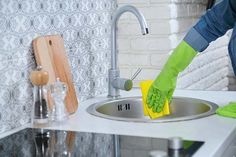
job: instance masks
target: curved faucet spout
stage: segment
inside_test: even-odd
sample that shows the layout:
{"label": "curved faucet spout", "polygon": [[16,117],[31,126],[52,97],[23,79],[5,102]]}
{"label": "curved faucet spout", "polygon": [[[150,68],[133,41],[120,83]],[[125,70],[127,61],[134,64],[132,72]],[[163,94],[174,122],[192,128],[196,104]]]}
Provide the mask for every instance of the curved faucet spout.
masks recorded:
{"label": "curved faucet spout", "polygon": [[129,12],[134,14],[137,18],[140,24],[141,30],[143,35],[149,34],[148,33],[148,27],[145,19],[143,15],[136,7],[130,5],[126,5],[124,6],[123,6],[117,9],[118,10],[114,13],[112,21],[112,28],[116,27],[117,26],[117,22],[122,14],[126,12]]}
{"label": "curved faucet spout", "polygon": [[117,9],[113,16],[111,30],[111,69],[109,69],[109,76],[108,95],[110,97],[115,98],[119,96],[119,89],[122,89],[127,91],[131,90],[131,89],[133,85],[132,81],[133,80],[120,78],[120,74],[117,63],[118,58],[117,57],[117,39],[116,30],[117,22],[122,14],[126,12],[130,12],[134,14],[137,18],[141,27],[142,34],[144,35],[148,34],[148,29],[145,18],[144,17],[141,12],[139,12],[137,8],[134,7],[129,5],[125,5]]}
{"label": "curved faucet spout", "polygon": [[138,9],[133,6],[129,5],[125,5],[117,9],[113,16],[111,30],[111,69],[117,69],[117,39],[116,30],[117,22],[122,14],[126,12],[130,12],[134,14],[137,18],[139,22],[141,29],[143,35],[145,35],[149,33],[148,31],[148,27],[145,19],[143,15]]}

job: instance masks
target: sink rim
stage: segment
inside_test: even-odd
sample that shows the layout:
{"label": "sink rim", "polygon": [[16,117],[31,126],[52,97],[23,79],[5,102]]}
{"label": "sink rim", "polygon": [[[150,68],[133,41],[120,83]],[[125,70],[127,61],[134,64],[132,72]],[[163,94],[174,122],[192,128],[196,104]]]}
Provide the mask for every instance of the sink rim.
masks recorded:
{"label": "sink rim", "polygon": [[97,109],[98,108],[108,103],[109,103],[126,100],[137,100],[141,99],[142,101],[142,97],[140,96],[136,96],[134,97],[125,97],[113,99],[109,99],[95,103],[89,106],[86,110],[88,113],[97,117],[103,118],[111,120],[122,121],[129,122],[133,122],[152,123],[161,123],[172,122],[185,121],[198,119],[210,116],[215,114],[216,109],[219,107],[218,105],[214,103],[209,101],[196,98],[186,97],[180,97],[178,96],[173,98],[187,99],[191,99],[197,101],[202,102],[209,107],[210,107],[209,111],[205,112],[195,115],[180,117],[169,119],[164,119],[160,118],[154,119],[149,119],[131,118],[127,118],[112,116],[98,112]]}

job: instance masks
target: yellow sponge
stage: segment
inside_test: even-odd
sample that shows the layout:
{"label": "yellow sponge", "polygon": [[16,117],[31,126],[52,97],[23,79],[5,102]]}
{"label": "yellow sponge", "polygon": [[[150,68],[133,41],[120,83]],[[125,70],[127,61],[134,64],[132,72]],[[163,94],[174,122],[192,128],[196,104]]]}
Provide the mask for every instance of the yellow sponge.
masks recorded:
{"label": "yellow sponge", "polygon": [[152,80],[148,80],[146,81],[141,81],[140,84],[141,89],[142,93],[143,107],[144,114],[145,116],[149,116],[151,119],[155,119],[166,115],[168,115],[170,114],[169,104],[167,99],[165,102],[164,107],[162,112],[158,113],[152,111],[152,108],[149,108],[146,102],[146,100],[149,88],[151,85],[153,81]]}

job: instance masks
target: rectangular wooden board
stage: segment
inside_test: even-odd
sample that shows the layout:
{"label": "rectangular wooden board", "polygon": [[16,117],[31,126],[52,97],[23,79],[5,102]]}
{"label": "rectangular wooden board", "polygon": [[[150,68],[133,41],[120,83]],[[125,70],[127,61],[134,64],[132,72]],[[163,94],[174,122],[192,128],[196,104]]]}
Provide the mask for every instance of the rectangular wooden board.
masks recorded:
{"label": "rectangular wooden board", "polygon": [[49,73],[49,80],[48,84],[56,83],[55,82],[57,77],[59,77],[61,81],[66,83],[68,88],[67,94],[65,99],[65,103],[67,110],[69,114],[75,113],[78,107],[78,101],[76,96],[76,92],[73,83],[71,71],[65,49],[64,44],[63,38],[59,35],[50,35],[48,36],[42,36],[37,38],[33,40],[33,47],[36,61],[37,65],[41,65],[43,69]]}

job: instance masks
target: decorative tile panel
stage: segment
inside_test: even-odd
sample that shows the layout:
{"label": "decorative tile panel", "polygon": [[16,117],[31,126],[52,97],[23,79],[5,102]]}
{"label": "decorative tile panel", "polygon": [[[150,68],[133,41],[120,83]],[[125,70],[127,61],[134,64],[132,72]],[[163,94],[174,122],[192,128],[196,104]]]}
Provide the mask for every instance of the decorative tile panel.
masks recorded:
{"label": "decorative tile panel", "polygon": [[116,0],[0,0],[0,133],[22,125],[30,121],[30,114],[32,106],[32,86],[29,80],[29,72],[36,67],[32,50],[32,40],[38,36],[45,35],[59,34],[63,37],[73,76],[74,85],[80,102],[97,95],[106,92],[107,88],[107,73],[109,65],[110,49],[110,29],[112,12],[116,9]]}

